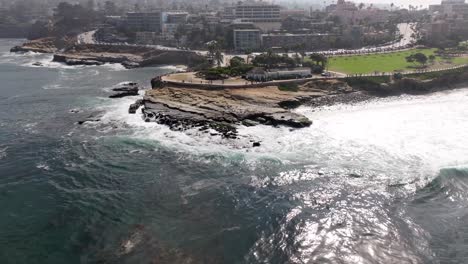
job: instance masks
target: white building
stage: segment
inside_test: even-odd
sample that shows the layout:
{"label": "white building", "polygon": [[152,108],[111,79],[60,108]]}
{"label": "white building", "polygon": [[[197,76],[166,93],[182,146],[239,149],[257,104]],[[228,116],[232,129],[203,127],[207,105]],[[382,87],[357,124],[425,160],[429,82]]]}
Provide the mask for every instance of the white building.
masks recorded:
{"label": "white building", "polygon": [[239,2],[236,6],[232,7],[226,8],[223,14],[223,18],[231,18],[234,20],[242,22],[249,22],[254,23],[255,26],[260,29],[264,32],[267,32],[275,30],[279,30],[281,27],[281,19],[280,6],[271,4],[264,2]]}
{"label": "white building", "polygon": [[274,69],[266,70],[262,68],[258,67],[248,72],[245,78],[249,80],[260,81],[265,81],[285,79],[296,79],[307,78],[312,76],[311,69],[309,68],[303,68],[281,69]]}

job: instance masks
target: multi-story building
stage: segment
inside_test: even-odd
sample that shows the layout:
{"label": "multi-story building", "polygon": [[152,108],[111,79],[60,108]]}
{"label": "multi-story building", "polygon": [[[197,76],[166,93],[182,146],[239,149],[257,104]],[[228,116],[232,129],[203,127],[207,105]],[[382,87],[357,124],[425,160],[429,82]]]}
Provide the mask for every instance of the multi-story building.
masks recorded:
{"label": "multi-story building", "polygon": [[174,35],[177,30],[179,26],[187,23],[188,15],[190,15],[186,12],[174,11],[170,11],[172,12],[163,12],[162,21],[163,19],[162,32],[162,33],[169,36],[169,37]]}
{"label": "multi-story building", "polygon": [[435,15],[437,15],[444,18],[451,18],[468,19],[468,4],[464,2],[466,1],[464,0],[442,0],[440,5],[430,5],[429,10]]}
{"label": "multi-story building", "polygon": [[233,12],[232,14],[235,20],[243,22],[250,22],[254,23],[256,27],[260,29],[264,32],[267,32],[280,29],[281,25],[280,6],[271,4],[264,2],[239,2],[234,9],[225,9],[229,11],[225,13],[225,17],[229,17],[229,12]]}
{"label": "multi-story building", "polygon": [[232,20],[236,19],[235,10],[236,10],[236,6],[228,6],[227,8],[226,6],[221,14],[221,18],[224,20]]}
{"label": "multi-story building", "polygon": [[338,17],[340,21],[344,24],[356,24],[364,22],[368,24],[380,23],[387,22],[389,18],[390,14],[388,10],[379,9],[370,7],[364,8],[358,8],[355,3],[342,0],[338,0],[337,4],[330,5],[326,9],[331,16]]}
{"label": "multi-story building", "polygon": [[245,22],[280,22],[281,17],[280,16],[280,6],[276,5],[269,4],[264,2],[248,2],[244,3],[240,2],[235,9],[235,15],[236,19],[240,19]]}
{"label": "multi-story building", "polygon": [[440,5],[431,5],[429,9],[432,14],[432,22],[425,25],[425,35],[427,42],[435,44],[444,43],[448,41],[456,42],[460,40],[468,38],[468,4],[463,0],[442,0]]}
{"label": "multi-story building", "polygon": [[153,32],[160,33],[162,30],[162,11],[154,11],[152,12],[130,12],[126,14],[126,25],[128,28],[137,32]]}
{"label": "multi-story building", "polygon": [[237,51],[242,51],[251,50],[251,51],[259,49],[261,47],[261,43],[260,30],[258,29],[236,29],[233,31],[234,35],[234,46]]}
{"label": "multi-story building", "polygon": [[182,24],[187,22],[187,18],[188,18],[189,14],[188,12],[180,11],[171,11],[169,12],[163,12],[163,22],[169,24]]}

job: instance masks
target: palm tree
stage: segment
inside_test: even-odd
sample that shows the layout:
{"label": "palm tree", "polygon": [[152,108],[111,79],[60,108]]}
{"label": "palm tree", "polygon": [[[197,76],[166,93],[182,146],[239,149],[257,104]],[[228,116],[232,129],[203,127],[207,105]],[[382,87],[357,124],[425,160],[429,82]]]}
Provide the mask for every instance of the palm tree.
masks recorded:
{"label": "palm tree", "polygon": [[358,6],[359,10],[362,10],[364,8],[365,4],[364,3],[360,3]]}
{"label": "palm tree", "polygon": [[248,64],[250,63],[251,59],[253,59],[252,51],[248,49],[249,50],[245,50],[245,54],[247,55],[246,62]]}
{"label": "palm tree", "polygon": [[224,61],[224,56],[220,49],[217,49],[215,52],[214,56],[214,60],[215,60],[219,68],[223,63]]}

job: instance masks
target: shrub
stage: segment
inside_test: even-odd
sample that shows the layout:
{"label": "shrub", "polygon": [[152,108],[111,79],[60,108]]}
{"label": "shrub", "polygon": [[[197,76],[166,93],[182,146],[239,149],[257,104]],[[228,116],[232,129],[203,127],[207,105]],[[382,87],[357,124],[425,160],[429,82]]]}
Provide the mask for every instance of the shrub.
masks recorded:
{"label": "shrub", "polygon": [[296,92],[300,89],[299,88],[298,84],[294,83],[283,83],[285,84],[280,84],[278,87],[278,89],[282,91]]}

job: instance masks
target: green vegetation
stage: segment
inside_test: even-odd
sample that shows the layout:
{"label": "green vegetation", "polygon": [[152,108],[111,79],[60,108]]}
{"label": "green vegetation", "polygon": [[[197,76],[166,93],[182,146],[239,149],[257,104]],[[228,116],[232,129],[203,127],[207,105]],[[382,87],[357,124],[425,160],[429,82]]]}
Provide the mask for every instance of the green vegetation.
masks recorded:
{"label": "green vegetation", "polygon": [[[410,63],[418,63],[422,65],[424,65],[426,64],[428,60],[428,56],[427,56],[424,54],[419,52],[417,53],[412,54],[407,57],[406,56],[406,61]],[[429,55],[433,60],[433,61],[437,58],[433,55]]]}
{"label": "green vegetation", "polygon": [[303,59],[305,60],[302,64],[303,67],[307,67],[311,68],[311,72],[315,74],[322,74],[328,63],[328,58],[322,54],[312,53],[307,59]]}
{"label": "green vegetation", "polygon": [[254,67],[252,65],[246,64],[244,59],[236,56],[237,57],[232,58],[230,62],[230,67],[217,67],[205,69],[199,72],[200,77],[209,80],[221,80],[226,79],[230,77],[234,77],[244,75]]}
{"label": "green vegetation", "polygon": [[224,60],[224,57],[221,50],[221,47],[217,41],[212,41],[207,44],[208,52],[208,57],[211,61],[216,63],[218,67],[220,67]]}
{"label": "green vegetation", "polygon": [[283,83],[285,84],[280,84],[278,85],[278,89],[282,91],[295,92],[299,91],[299,87],[298,84],[294,83]]}
{"label": "green vegetation", "polygon": [[364,74],[378,72],[391,72],[411,70],[415,68],[415,64],[406,60],[406,58],[418,53],[425,55],[431,61],[435,63],[449,63],[454,66],[468,63],[468,57],[459,57],[451,58],[441,57],[441,55],[436,53],[436,49],[414,49],[412,50],[381,54],[357,55],[329,58],[329,66],[330,70],[350,74]]}
{"label": "green vegetation", "polygon": [[287,56],[288,55],[282,56],[273,53],[272,51],[268,51],[267,53],[258,55],[252,60],[252,64],[257,67],[264,67],[268,69],[272,68],[285,67],[295,67],[297,63],[294,59]]}

